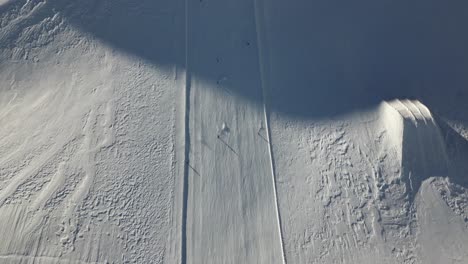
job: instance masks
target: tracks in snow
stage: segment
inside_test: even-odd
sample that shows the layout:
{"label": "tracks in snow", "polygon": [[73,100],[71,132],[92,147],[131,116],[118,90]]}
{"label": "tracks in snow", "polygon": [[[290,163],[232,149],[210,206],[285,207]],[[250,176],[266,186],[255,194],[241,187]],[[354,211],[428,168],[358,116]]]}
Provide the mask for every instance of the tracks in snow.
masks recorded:
{"label": "tracks in snow", "polygon": [[278,228],[278,232],[280,240],[280,244],[283,264],[287,263],[284,248],[284,243],[282,231],[281,217],[279,208],[277,187],[276,186],[276,176],[272,146],[271,139],[271,134],[269,120],[269,107],[268,103],[269,97],[268,97],[266,69],[263,63],[267,56],[264,56],[262,47],[266,44],[264,38],[264,28],[262,25],[264,19],[262,13],[260,13],[264,8],[258,3],[262,0],[254,0],[255,18],[255,24],[257,40],[258,58],[258,64],[260,72],[260,77],[262,89],[263,99],[263,104],[264,120],[266,128],[265,128],[267,137],[266,139],[268,146],[271,170],[272,181],[274,192],[274,196],[277,220]]}
{"label": "tracks in snow", "polygon": [[[178,148],[185,152],[178,157],[183,161],[183,171],[179,187],[181,193],[180,210],[180,262],[184,264],[199,261],[217,262],[231,260],[268,263],[275,262],[285,263],[282,233],[276,186],[275,173],[268,120],[267,90],[264,77],[260,44],[257,3],[253,1],[245,1],[233,10],[251,13],[253,31],[256,35],[258,48],[248,58],[236,56],[239,50],[228,51],[224,60],[230,63],[226,74],[237,76],[238,85],[253,89],[258,89],[259,101],[263,102],[260,109],[243,99],[234,98],[231,93],[222,93],[231,90],[228,82],[217,82],[217,86],[211,89],[210,84],[196,76],[192,76],[192,70],[197,73],[211,67],[205,55],[202,62],[193,58],[201,55],[192,53],[192,49],[197,49],[197,53],[210,54],[210,48],[197,47],[198,42],[194,34],[200,21],[209,17],[210,7],[204,6],[202,10],[193,3],[184,0],[184,47],[183,64],[185,68],[182,75],[185,80],[178,83],[185,88],[180,95],[184,102],[178,118],[183,118],[183,139],[179,135],[179,140],[185,145]],[[210,128],[221,122],[225,126],[225,120],[232,131],[211,138]],[[238,66],[247,61],[260,79],[252,81],[243,77],[248,70]],[[237,36],[245,34],[244,29],[235,20],[226,22],[233,28],[231,34]],[[251,133],[259,123],[267,135]],[[216,229],[224,227],[223,233],[232,234],[227,241]],[[267,245],[273,240],[278,240],[278,248]],[[231,190],[223,189],[232,184]],[[207,255],[209,251],[217,252],[212,255]],[[232,45],[221,49],[233,49]],[[199,244],[205,245],[203,251]],[[201,12],[207,12],[203,18]],[[208,30],[216,31],[216,27]],[[237,158],[230,157],[234,153]],[[209,5],[204,2],[199,5]],[[224,243],[217,242],[225,239]],[[223,195],[218,197],[220,191]],[[216,58],[217,63],[221,62]]]}
{"label": "tracks in snow", "polygon": [[181,252],[180,259],[182,264],[187,263],[187,233],[188,193],[189,169],[191,168],[190,163],[190,98],[191,72],[190,72],[188,51],[189,47],[189,0],[184,0],[184,16],[185,20],[184,29],[185,29],[184,36],[184,44],[185,82],[184,105],[185,114],[184,115],[184,157],[183,166],[182,201],[181,240]]}

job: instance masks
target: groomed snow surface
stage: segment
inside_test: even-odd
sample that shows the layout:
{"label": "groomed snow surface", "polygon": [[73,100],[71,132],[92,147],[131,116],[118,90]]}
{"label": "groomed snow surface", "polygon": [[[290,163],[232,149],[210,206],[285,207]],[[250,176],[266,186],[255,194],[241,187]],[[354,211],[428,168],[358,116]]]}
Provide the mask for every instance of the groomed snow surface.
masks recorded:
{"label": "groomed snow surface", "polygon": [[0,0],[0,264],[120,263],[468,263],[468,74],[468,39],[463,34],[468,16],[465,6],[409,3],[405,1],[368,1],[350,9],[349,3],[326,3],[318,1],[208,0],[73,1],[69,0]]}

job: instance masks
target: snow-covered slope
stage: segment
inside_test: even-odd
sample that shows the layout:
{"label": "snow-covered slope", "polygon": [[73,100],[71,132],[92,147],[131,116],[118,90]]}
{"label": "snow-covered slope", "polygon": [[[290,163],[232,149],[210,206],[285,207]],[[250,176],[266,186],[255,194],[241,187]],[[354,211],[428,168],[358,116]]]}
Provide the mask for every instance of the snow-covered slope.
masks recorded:
{"label": "snow-covered slope", "polygon": [[[176,240],[169,237],[175,236],[173,218],[175,175],[175,116],[177,84],[174,70],[155,66],[144,59],[120,52],[71,24],[63,14],[53,9],[52,3],[36,1],[15,1],[1,13],[0,108],[0,206],[0,263],[139,263],[155,263],[162,262]],[[160,52],[175,55],[174,50],[165,50]],[[162,40],[173,44],[174,38]],[[169,19],[166,24],[173,25]]]}
{"label": "snow-covered slope", "polygon": [[[434,3],[415,20],[397,4],[361,3],[349,12],[340,3],[294,0],[289,2],[257,0],[143,1],[0,0],[0,263],[394,263],[464,263],[468,261],[468,162],[468,112],[465,71],[468,61],[457,21],[466,21],[462,6],[438,9]],[[440,27],[423,30],[423,37],[439,40],[418,51],[418,39],[406,34],[428,22],[432,9]],[[396,15],[401,23],[389,25],[384,21]],[[437,57],[428,54],[437,49],[445,50]],[[409,36],[409,42],[399,41],[401,36]],[[450,42],[439,42],[441,35]]]}
{"label": "snow-covered slope", "polygon": [[[468,149],[465,134],[468,129],[466,94],[468,82],[466,76],[468,50],[464,47],[467,39],[461,26],[468,17],[465,3],[442,4],[435,1],[362,1],[358,3],[346,3],[338,1],[291,1],[286,4],[281,0],[257,1],[257,29],[263,85],[266,89],[271,141],[286,262],[292,263],[463,263],[467,261],[467,220],[466,216],[468,177]],[[407,101],[391,101],[396,98],[415,98],[424,103]],[[381,105],[386,100],[392,102]]]}
{"label": "snow-covered slope", "polygon": [[[188,21],[190,30],[188,51],[189,68],[191,76],[189,90],[189,152],[187,178],[188,194],[187,221],[187,263],[282,263],[282,247],[278,222],[278,215],[264,111],[263,107],[234,94],[233,87],[250,96],[253,101],[262,102],[262,89],[259,71],[255,34],[255,21],[253,3],[248,1],[236,2],[221,1],[201,5],[197,3],[189,6],[192,13]],[[225,4],[230,10],[228,14],[219,11],[223,9]],[[238,18],[242,17],[242,23],[238,23]]]}
{"label": "snow-covered slope", "polygon": [[451,162],[446,154],[445,143],[438,126],[425,106],[418,102],[396,100],[382,105],[371,111],[331,121],[291,123],[275,116],[272,123],[272,139],[278,178],[280,211],[283,221],[286,255],[287,259],[295,264],[309,261],[313,263],[373,263],[377,260],[381,263],[438,263],[448,261],[463,263],[467,258],[466,247],[468,235],[465,209],[467,200],[466,183],[459,183],[465,178],[465,174],[448,170],[448,166],[461,167],[466,165]]}

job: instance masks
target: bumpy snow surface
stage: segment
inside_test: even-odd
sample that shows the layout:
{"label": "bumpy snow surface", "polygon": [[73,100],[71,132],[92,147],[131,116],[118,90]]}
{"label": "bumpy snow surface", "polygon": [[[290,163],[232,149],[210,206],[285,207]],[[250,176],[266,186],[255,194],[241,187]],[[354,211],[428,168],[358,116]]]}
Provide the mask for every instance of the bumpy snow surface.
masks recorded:
{"label": "bumpy snow surface", "polygon": [[468,3],[418,0],[414,1],[218,0],[0,0],[0,263],[144,263],[290,263],[468,263],[468,34]]}

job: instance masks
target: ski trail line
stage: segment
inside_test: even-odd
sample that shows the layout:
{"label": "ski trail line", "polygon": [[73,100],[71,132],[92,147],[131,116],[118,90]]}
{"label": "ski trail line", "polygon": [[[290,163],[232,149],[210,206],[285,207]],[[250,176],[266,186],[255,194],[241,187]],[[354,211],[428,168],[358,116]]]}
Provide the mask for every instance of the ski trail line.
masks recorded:
{"label": "ski trail line", "polygon": [[181,264],[187,264],[187,225],[188,203],[188,195],[189,189],[188,182],[189,180],[190,156],[190,103],[191,73],[189,67],[189,53],[188,55],[189,47],[189,0],[185,0],[184,3],[185,20],[184,31],[184,42],[185,62],[184,60],[185,68],[185,89],[184,98],[185,102],[184,104],[185,108],[184,123],[184,142],[185,146],[184,155],[184,161],[182,185],[182,199],[181,240],[181,257],[180,255]]}
{"label": "ski trail line", "polygon": [[268,147],[270,162],[270,166],[272,179],[274,200],[275,204],[275,208],[277,219],[278,231],[283,264],[287,264],[284,248],[284,244],[282,231],[282,227],[277,194],[275,166],[274,161],[271,142],[271,135],[269,121],[269,112],[267,87],[266,82],[264,65],[262,62],[267,58],[263,56],[262,50],[262,46],[264,43],[263,36],[261,36],[262,28],[260,28],[263,19],[263,15],[258,12],[263,12],[263,6],[259,4],[259,0],[254,0],[254,12],[256,31],[257,41],[258,59],[258,63],[260,74],[260,79],[262,88],[263,98],[263,109],[264,115],[265,127],[267,138]]}

